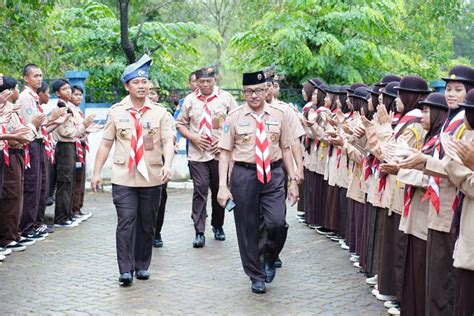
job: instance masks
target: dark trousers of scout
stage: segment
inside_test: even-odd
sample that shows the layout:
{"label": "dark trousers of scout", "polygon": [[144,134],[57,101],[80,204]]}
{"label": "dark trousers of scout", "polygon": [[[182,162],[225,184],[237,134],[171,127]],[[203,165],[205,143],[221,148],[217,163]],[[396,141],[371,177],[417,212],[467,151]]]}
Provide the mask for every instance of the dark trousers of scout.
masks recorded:
{"label": "dark trousers of scout", "polygon": [[207,162],[200,162],[190,161],[189,165],[192,175],[194,189],[192,207],[192,217],[194,222],[196,233],[204,233],[206,224],[207,211],[206,210],[209,187],[211,191],[212,213],[211,225],[216,228],[221,228],[224,223],[224,209],[217,203],[217,195],[219,187],[218,164],[218,160],[212,160]]}
{"label": "dark trousers of scout", "polygon": [[[266,257],[269,262],[274,262],[278,256],[285,243],[287,234],[288,226],[285,219],[285,192],[284,187],[286,180],[282,167],[273,168],[271,172],[272,177],[270,182],[265,184],[260,183],[257,179],[256,170],[239,166],[236,164],[233,169],[230,183],[232,195],[236,204],[234,211],[234,215],[239,248],[242,263],[245,273],[254,281],[264,281],[266,277],[263,267],[262,256]],[[259,230],[260,222],[260,212],[263,212],[266,230],[266,241],[260,243],[260,234]],[[262,243],[265,245],[260,249]]]}
{"label": "dark trousers of scout", "polygon": [[20,223],[23,206],[23,191],[24,171],[23,150],[19,150],[9,149],[10,163],[9,167],[4,166],[4,182],[3,189],[0,200],[0,247],[3,247],[13,241],[17,240],[21,237],[18,232]]}
{"label": "dark trousers of scout", "polygon": [[44,195],[47,194],[48,188],[43,186],[45,181],[44,177],[46,174],[44,168],[44,163],[45,149],[42,138],[33,142],[29,145],[30,161],[30,167],[25,170],[24,177],[24,199],[22,217],[20,225],[20,231],[23,233],[27,233],[32,232],[35,228],[40,210],[43,206],[45,197]]}
{"label": "dark trousers of scout", "polygon": [[47,206],[47,202],[49,193],[49,187],[50,177],[49,173],[50,169],[50,161],[46,154],[46,149],[42,145],[41,160],[40,165],[41,171],[40,192],[40,196],[38,210],[36,220],[36,227],[43,225],[45,221],[45,214]]}
{"label": "dark trousers of scout", "polygon": [[[73,196],[73,204],[72,213],[75,215],[80,214],[83,204],[85,192],[86,169],[86,165],[85,163],[79,168],[75,168]],[[82,148],[84,153],[86,153],[85,144],[81,143]]]}
{"label": "dark trousers of scout", "polygon": [[75,143],[63,142],[58,142],[56,147],[55,156],[57,175],[57,186],[55,204],[55,215],[54,222],[60,224],[67,222],[72,215],[73,199],[74,179],[76,155]]}
{"label": "dark trousers of scout", "polygon": [[155,239],[160,239],[161,237],[161,231],[164,221],[165,212],[166,208],[167,196],[168,198],[167,191],[167,184],[164,184],[162,190],[160,202],[157,216],[155,232]]}
{"label": "dark trousers of scout", "polygon": [[158,209],[160,201],[162,186],[144,187],[130,187],[112,184],[112,195],[114,204],[116,208],[118,219],[116,234],[116,243],[117,259],[120,273],[131,272],[135,270],[147,270],[150,265],[152,254],[154,235],[154,231]]}

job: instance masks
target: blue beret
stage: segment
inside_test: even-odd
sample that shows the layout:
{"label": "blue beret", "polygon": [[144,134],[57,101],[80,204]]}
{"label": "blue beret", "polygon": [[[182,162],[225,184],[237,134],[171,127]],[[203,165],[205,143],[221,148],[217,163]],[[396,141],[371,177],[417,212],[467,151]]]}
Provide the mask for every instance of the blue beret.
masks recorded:
{"label": "blue beret", "polygon": [[134,63],[127,66],[123,73],[121,77],[121,82],[126,83],[132,79],[139,77],[143,77],[148,78],[148,70],[151,64],[152,60],[147,54],[144,54],[138,61]]}

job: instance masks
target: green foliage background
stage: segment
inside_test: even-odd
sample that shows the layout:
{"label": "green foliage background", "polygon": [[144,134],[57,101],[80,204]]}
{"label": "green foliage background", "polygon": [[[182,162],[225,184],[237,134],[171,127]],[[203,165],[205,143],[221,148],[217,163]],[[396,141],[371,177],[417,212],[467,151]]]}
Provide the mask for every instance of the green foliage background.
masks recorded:
{"label": "green foliage background", "polygon": [[[137,57],[146,52],[153,56],[152,76],[164,90],[172,88],[185,88],[188,73],[198,67],[220,61],[220,86],[239,88],[242,71],[252,71],[276,62],[278,71],[287,74],[286,85],[297,87],[305,79],[318,75],[330,83],[376,82],[386,73],[407,74],[418,74],[429,80],[438,78],[451,66],[458,63],[469,64],[473,61],[474,36],[473,28],[474,6],[470,1],[428,0],[423,1],[403,0],[182,0],[167,1],[163,0],[135,1],[131,0],[129,13],[131,41],[139,34],[136,44]],[[126,64],[126,59],[120,44],[119,14],[117,1],[59,1],[32,0],[28,1],[0,1],[0,24],[2,28],[0,43],[0,72],[20,78],[22,66],[30,62],[39,64],[48,78],[58,78],[67,70],[77,69],[90,71],[88,86],[95,90],[99,99],[116,98],[121,88],[119,77]]]}

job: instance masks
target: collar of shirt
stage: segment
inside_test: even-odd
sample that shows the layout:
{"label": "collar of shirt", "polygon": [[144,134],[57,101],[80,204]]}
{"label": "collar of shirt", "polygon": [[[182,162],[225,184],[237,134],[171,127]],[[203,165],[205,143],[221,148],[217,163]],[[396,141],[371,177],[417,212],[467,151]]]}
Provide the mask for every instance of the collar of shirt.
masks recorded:
{"label": "collar of shirt", "polygon": [[[243,111],[244,115],[247,115],[251,113],[254,113],[254,111],[246,102],[243,106]],[[269,115],[271,115],[270,111],[270,107],[268,103],[265,102],[264,106],[263,111]]]}
{"label": "collar of shirt", "polygon": [[[209,98],[215,95],[218,96],[219,96],[220,92],[220,90],[216,84],[214,87],[213,93],[212,91],[211,95],[207,96],[207,98]],[[196,90],[194,92],[197,98],[198,97],[202,95],[202,94],[200,89],[198,88],[196,88]]]}
{"label": "collar of shirt", "polygon": [[[119,103],[124,104],[124,108],[127,110],[135,107],[131,100],[130,96],[127,96]],[[146,107],[148,107],[150,109],[152,106],[152,102],[147,98],[146,98],[143,106]]]}
{"label": "collar of shirt", "polygon": [[37,93],[30,87],[26,85],[25,84],[25,88],[24,89],[28,91],[35,99],[39,99],[39,97]]}

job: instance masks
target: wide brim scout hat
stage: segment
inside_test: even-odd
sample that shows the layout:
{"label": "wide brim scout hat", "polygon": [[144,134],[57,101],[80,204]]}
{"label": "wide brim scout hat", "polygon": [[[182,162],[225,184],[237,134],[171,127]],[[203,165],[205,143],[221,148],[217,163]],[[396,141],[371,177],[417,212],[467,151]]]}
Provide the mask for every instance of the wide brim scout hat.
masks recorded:
{"label": "wide brim scout hat", "polygon": [[368,101],[370,97],[370,93],[367,89],[366,87],[359,87],[354,90],[354,93],[353,93],[348,96],[355,98],[364,99],[362,100]]}
{"label": "wide brim scout hat", "polygon": [[352,84],[348,89],[347,87],[347,91],[351,94],[353,94],[356,89],[360,87],[368,88],[366,87],[369,87],[365,84],[361,83],[356,83]]}
{"label": "wide brim scout hat", "polygon": [[402,78],[402,79],[396,87],[395,85],[395,89],[399,91],[400,91],[415,93],[430,94],[432,91],[428,86],[427,82],[422,78],[417,76],[411,75],[413,76],[407,76]]}
{"label": "wide brim scout hat", "polygon": [[334,94],[338,94],[340,90],[340,86],[336,85],[332,85],[330,86],[325,88],[324,91],[327,93]]}
{"label": "wide brim scout hat", "polygon": [[218,65],[217,63],[215,64],[209,65],[199,69],[195,71],[196,80],[197,79],[202,78],[215,78],[218,72]]}
{"label": "wide brim scout hat", "polygon": [[146,54],[144,54],[138,61],[127,66],[123,73],[121,77],[121,80],[124,84],[133,79],[139,77],[144,77],[148,79],[149,77],[149,68],[152,62],[152,59]]}
{"label": "wide brim scout hat", "polygon": [[440,93],[431,93],[425,100],[417,102],[421,105],[432,107],[447,111],[449,110],[449,108],[444,94]]}
{"label": "wide brim scout hat", "polygon": [[449,72],[448,76],[441,79],[445,81],[446,82],[453,81],[465,83],[474,84],[474,69],[470,67],[462,65],[458,65],[458,66],[453,67]]}
{"label": "wide brim scout hat", "polygon": [[395,88],[397,85],[398,87],[399,82],[395,81],[391,82],[389,82],[381,91],[381,93],[392,97],[395,98],[397,97],[397,91]]}
{"label": "wide brim scout hat", "polygon": [[265,78],[264,72],[262,71],[257,71],[259,72],[247,73],[243,73],[242,85],[244,86],[255,85],[259,84],[266,83]]}
{"label": "wide brim scout hat", "polygon": [[317,78],[313,78],[307,81],[315,88],[317,88],[321,85],[326,83],[325,82],[319,78],[315,77]]}
{"label": "wide brim scout hat", "polygon": [[471,89],[469,93],[466,95],[465,100],[461,103],[459,103],[459,106],[463,107],[472,111],[473,109],[474,111],[474,89]]}
{"label": "wide brim scout hat", "polygon": [[369,93],[373,95],[377,95],[377,97],[380,93],[380,86],[375,85],[371,88],[366,88],[366,89]]}
{"label": "wide brim scout hat", "polygon": [[346,85],[343,85],[339,87],[339,91],[337,92],[336,93],[336,94],[341,95],[346,95],[347,93],[347,89],[350,87]]}
{"label": "wide brim scout hat", "polygon": [[273,82],[275,78],[276,74],[275,64],[270,65],[272,66],[267,67],[262,70],[265,76],[266,83],[267,82]]}
{"label": "wide brim scout hat", "polygon": [[393,82],[400,82],[402,78],[399,76],[389,74],[383,77],[381,82],[375,83],[375,86],[380,87],[385,87],[388,83]]}

